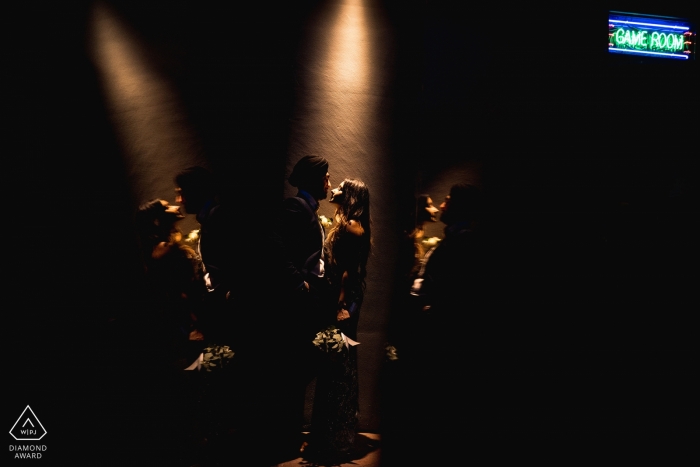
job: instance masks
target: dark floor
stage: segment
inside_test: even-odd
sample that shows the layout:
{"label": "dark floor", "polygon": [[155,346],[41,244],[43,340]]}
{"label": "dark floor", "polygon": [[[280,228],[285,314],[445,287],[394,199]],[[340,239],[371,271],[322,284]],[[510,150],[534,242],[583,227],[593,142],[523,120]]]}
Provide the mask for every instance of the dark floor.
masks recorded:
{"label": "dark floor", "polygon": [[[244,466],[262,466],[292,467],[296,466],[319,467],[353,466],[368,467],[377,467],[381,465],[381,446],[380,435],[371,433],[359,433],[356,439],[356,450],[346,458],[331,461],[316,459],[308,453],[301,452],[297,455],[291,454],[284,456],[278,456],[272,460],[260,460],[268,457],[264,454],[257,459],[254,458],[256,454],[246,451],[245,449],[235,452],[225,446],[219,449],[210,449],[203,447],[198,458],[194,460],[193,467],[221,466],[239,465]],[[233,439],[231,444],[236,445]]]}

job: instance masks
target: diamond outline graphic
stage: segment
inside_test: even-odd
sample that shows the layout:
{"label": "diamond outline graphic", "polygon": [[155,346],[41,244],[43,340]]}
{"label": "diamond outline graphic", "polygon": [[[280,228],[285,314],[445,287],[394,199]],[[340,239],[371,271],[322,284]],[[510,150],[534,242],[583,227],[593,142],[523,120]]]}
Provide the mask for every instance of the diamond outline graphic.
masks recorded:
{"label": "diamond outline graphic", "polygon": [[[9,432],[15,440],[20,441],[37,441],[42,439],[47,433],[46,429],[44,428],[42,424],[29,405],[27,406],[10,430]],[[13,431],[17,425],[23,418],[27,412],[27,410],[30,412],[34,419],[38,424],[43,432],[40,436],[36,437],[28,438],[17,438],[13,432]],[[27,419],[31,424],[31,419],[27,415]]]}

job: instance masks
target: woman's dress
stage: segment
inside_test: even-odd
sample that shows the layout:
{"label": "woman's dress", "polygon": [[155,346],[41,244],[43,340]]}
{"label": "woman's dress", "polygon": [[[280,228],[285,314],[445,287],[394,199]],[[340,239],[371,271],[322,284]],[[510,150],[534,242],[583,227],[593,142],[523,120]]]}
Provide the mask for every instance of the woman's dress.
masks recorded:
{"label": "woman's dress", "polygon": [[157,441],[175,456],[184,456],[186,450],[191,447],[193,428],[199,418],[197,402],[199,391],[194,379],[184,369],[194,362],[202,349],[203,342],[190,340],[190,334],[196,324],[194,319],[203,289],[203,283],[198,273],[198,258],[193,250],[183,245],[174,244],[162,249],[161,253],[147,258],[144,280],[144,308],[139,320],[139,340],[133,343],[138,346],[138,364],[134,366],[137,374],[131,376],[141,389],[138,400],[134,401],[131,407],[145,422],[143,430],[155,433]]}
{"label": "woman's dress", "polygon": [[148,333],[147,337],[155,347],[155,351],[163,358],[161,365],[179,371],[190,365],[198,354],[202,345],[190,340],[190,333],[195,329],[201,298],[205,291],[199,268],[199,259],[194,250],[187,245],[173,244],[163,250],[162,254],[149,258],[146,263],[146,291],[150,307],[144,319],[149,322],[144,328]]}
{"label": "woman's dress", "polygon": [[[345,345],[342,351],[328,353],[321,367],[316,384],[311,425],[311,446],[314,452],[322,457],[335,457],[350,453],[354,445],[359,413],[359,390],[357,356],[357,346]],[[326,268],[331,287],[331,297],[340,297],[343,273],[349,273],[344,283],[345,295],[345,308],[350,314],[350,318],[338,322],[336,315],[338,310],[337,299],[331,301],[329,319],[343,334],[355,342],[357,338],[357,328],[363,297],[363,285],[359,272],[360,249],[362,245],[362,238],[345,231],[335,244],[336,266]]]}

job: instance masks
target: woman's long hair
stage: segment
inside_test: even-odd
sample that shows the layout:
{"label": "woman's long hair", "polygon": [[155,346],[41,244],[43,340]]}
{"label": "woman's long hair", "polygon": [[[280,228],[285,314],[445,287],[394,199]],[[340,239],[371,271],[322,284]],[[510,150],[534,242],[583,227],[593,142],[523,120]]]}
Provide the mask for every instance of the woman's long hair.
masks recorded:
{"label": "woman's long hair", "polygon": [[150,261],[153,250],[159,243],[163,242],[175,244],[179,247],[191,249],[180,242],[179,230],[176,236],[173,232],[174,227],[180,219],[177,215],[166,211],[166,207],[162,203],[161,199],[155,198],[141,205],[135,214],[134,221],[143,258],[146,262]]}
{"label": "woman's long hair", "polygon": [[160,243],[169,239],[171,226],[164,222],[166,215],[166,209],[160,199],[152,199],[140,206],[136,212],[134,218],[136,231],[144,253],[150,254],[153,247]]}
{"label": "woman's long hair", "polygon": [[[326,243],[326,260],[332,268],[338,266],[339,257],[348,255],[348,253],[357,254],[357,258],[348,258],[348,264],[344,267],[352,267],[356,264],[357,270],[349,270],[349,274],[357,274],[364,287],[366,274],[366,266],[371,250],[371,229],[370,206],[370,197],[368,188],[362,181],[355,179],[344,179],[342,197],[336,208],[334,223],[327,236]],[[354,235],[347,230],[350,220],[360,221],[364,232],[359,241],[360,248],[358,252],[341,252],[337,250],[342,238],[348,235]]]}
{"label": "woman's long hair", "polygon": [[431,221],[431,216],[427,209],[429,205],[428,200],[430,199],[430,195],[426,194],[421,194],[416,198],[415,215],[415,227],[422,229],[424,224]]}
{"label": "woman's long hair", "polygon": [[415,207],[414,226],[412,230],[410,231],[409,236],[413,241],[415,250],[414,255],[418,258],[423,258],[426,253],[421,241],[423,235],[425,222],[426,223],[431,221],[431,217],[427,210],[428,206],[428,200],[431,197],[427,194],[420,194],[415,200]]}

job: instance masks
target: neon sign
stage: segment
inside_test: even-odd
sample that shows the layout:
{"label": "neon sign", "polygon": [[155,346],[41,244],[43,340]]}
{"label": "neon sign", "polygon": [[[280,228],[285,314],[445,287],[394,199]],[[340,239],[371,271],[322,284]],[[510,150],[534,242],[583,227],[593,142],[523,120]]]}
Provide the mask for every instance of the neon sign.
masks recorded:
{"label": "neon sign", "polygon": [[695,31],[689,22],[677,18],[646,16],[628,13],[609,12],[609,29],[608,50],[612,53],[629,54],[686,60],[695,58]]}

